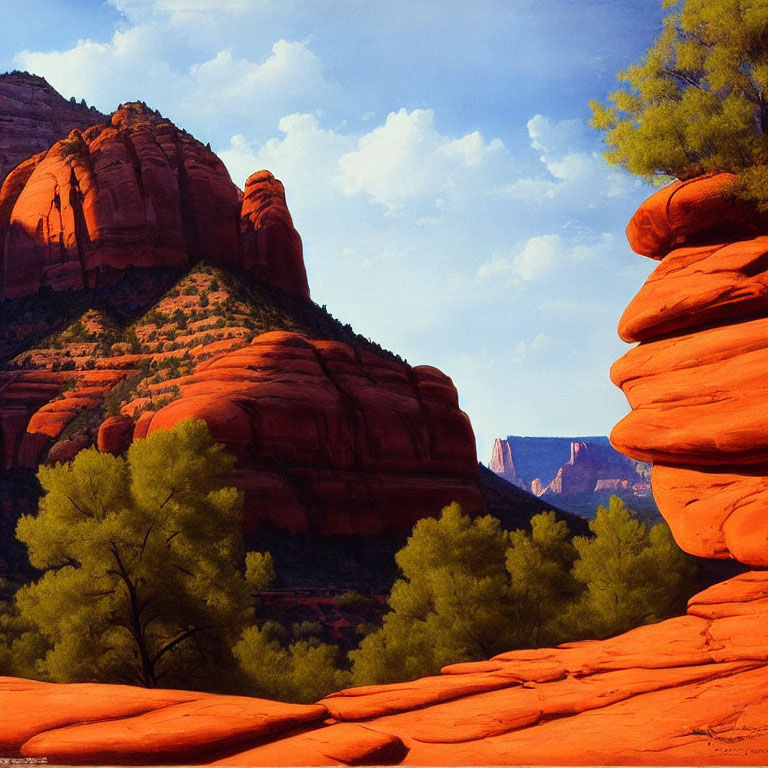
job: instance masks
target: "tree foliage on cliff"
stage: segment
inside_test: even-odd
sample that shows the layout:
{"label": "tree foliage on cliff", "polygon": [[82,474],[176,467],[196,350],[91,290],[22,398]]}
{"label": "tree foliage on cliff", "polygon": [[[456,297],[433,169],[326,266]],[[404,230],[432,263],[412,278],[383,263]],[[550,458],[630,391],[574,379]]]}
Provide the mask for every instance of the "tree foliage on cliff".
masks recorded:
{"label": "tree foliage on cliff", "polygon": [[159,431],[132,444],[125,459],[91,449],[80,452],[71,463],[40,468],[38,476],[44,492],[37,515],[20,518],[17,537],[27,545],[31,564],[44,573],[38,581],[19,590],[16,595],[17,620],[22,630],[12,646],[17,672],[58,681],[120,681],[147,686],[206,687],[219,684],[233,662],[230,649],[251,616],[248,585],[240,568],[243,557],[240,524],[243,493],[227,484],[235,460],[213,438],[202,420],[185,420],[170,431]]}
{"label": "tree foliage on cliff", "polygon": [[731,171],[739,174],[738,193],[768,208],[768,62],[768,0],[664,0],[663,5],[669,9],[662,32],[642,60],[617,76],[622,86],[608,96],[606,103],[592,102],[593,126],[604,131],[608,160],[642,176],[686,179],[708,171]]}

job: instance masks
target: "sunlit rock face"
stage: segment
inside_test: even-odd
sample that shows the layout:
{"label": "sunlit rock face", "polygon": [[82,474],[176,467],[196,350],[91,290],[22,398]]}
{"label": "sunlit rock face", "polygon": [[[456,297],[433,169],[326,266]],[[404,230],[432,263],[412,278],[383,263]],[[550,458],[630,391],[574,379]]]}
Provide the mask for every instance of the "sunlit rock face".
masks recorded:
{"label": "sunlit rock face", "polygon": [[308,340],[294,333],[273,332],[257,336],[250,345],[220,356],[179,381],[181,397],[158,411],[147,411],[136,425],[136,439],[190,417],[204,418],[216,439],[223,441],[240,459],[232,479],[246,492],[245,529],[254,532],[265,518],[275,527],[298,533],[312,531],[327,535],[371,535],[387,530],[407,531],[419,519],[456,500],[470,511],[483,510],[472,427],[466,415],[459,409],[457,391],[448,377],[430,366],[411,367],[338,342]]}
{"label": "sunlit rock face", "polygon": [[309,298],[300,237],[294,229],[280,182],[264,171],[251,176],[243,195],[232,181],[222,162],[210,149],[142,103],[130,103],[117,110],[110,119],[81,131],[76,129],[48,149],[28,159],[11,171],[0,189],[0,297],[17,298],[46,288],[55,291],[91,289],[116,283],[129,268],[186,266],[205,260],[215,265],[242,269],[262,281],[293,294]]}
{"label": "sunlit rock face", "polygon": [[681,547],[692,554],[713,558],[733,558],[754,566],[768,566],[768,378],[765,373],[768,363],[768,222],[727,193],[733,176],[723,173],[672,184],[650,197],[634,215],[627,229],[630,246],[639,253],[662,261],[627,307],[618,327],[623,340],[640,343],[614,364],[610,376],[625,394],[633,411],[614,427],[611,439],[616,448],[634,458],[653,462],[652,483],[654,497]]}

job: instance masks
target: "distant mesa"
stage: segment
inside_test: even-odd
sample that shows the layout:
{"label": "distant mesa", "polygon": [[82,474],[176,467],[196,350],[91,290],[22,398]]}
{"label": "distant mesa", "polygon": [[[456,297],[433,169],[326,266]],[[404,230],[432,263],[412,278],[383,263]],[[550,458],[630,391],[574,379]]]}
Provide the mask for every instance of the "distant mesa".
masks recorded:
{"label": "distant mesa", "polygon": [[658,514],[652,498],[648,476],[650,468],[647,464],[630,459],[615,450],[606,436],[577,437],[573,438],[509,436],[495,440],[489,469],[518,487],[573,513],[592,516],[599,505],[606,503],[611,494],[619,495],[639,511],[651,515]]}

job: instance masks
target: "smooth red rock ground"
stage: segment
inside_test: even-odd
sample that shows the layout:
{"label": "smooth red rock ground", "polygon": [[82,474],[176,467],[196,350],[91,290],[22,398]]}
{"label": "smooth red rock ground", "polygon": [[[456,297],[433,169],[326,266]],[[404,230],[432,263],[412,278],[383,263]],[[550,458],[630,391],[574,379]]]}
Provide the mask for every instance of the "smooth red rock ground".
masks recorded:
{"label": "smooth red rock ground", "polygon": [[749,572],[704,591],[690,600],[688,615],[639,628],[609,640],[572,643],[557,648],[513,651],[487,661],[451,665],[439,676],[406,683],[351,689],[334,694],[311,706],[281,704],[254,699],[90,684],[59,685],[7,678],[0,679],[0,750],[10,756],[48,757],[51,762],[83,764],[206,763],[217,765],[349,765],[372,764],[442,765],[765,765],[768,760],[768,571]]}

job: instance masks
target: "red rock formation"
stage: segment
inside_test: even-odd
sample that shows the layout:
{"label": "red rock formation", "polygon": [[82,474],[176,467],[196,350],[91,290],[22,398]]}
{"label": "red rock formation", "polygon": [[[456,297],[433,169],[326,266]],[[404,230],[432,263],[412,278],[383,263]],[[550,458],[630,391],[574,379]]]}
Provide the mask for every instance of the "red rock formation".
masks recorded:
{"label": "red rock formation", "polygon": [[25,73],[15,72],[0,75],[0,185],[8,173],[19,163],[34,154],[46,150],[57,140],[66,135],[73,129],[77,128],[82,130],[98,122],[104,121],[106,117],[93,108],[88,108],[83,102],[77,103],[65,99],[50,86],[43,78]]}
{"label": "red rock formation", "polygon": [[749,206],[728,193],[728,188],[735,178],[732,173],[719,173],[682,182],[677,181],[663,188],[649,198],[638,210],[627,225],[627,236],[634,252],[656,259],[663,259],[672,248],[701,239],[710,242],[723,242],[722,237],[727,241],[734,230],[756,232],[755,218]]}
{"label": "red rock formation", "polygon": [[261,519],[269,519],[277,527],[297,532],[311,530],[325,534],[371,534],[386,530],[407,530],[421,517],[437,514],[442,506],[457,500],[472,512],[485,509],[478,487],[476,455],[470,422],[458,407],[457,393],[450,380],[434,368],[406,366],[339,342],[311,341],[293,333],[273,332],[256,337],[251,344],[200,365],[194,375],[178,380],[182,396],[162,409],[144,417],[137,425],[135,436],[139,438],[189,417],[205,418],[214,436],[228,445],[239,457],[234,481],[246,491],[246,529],[255,530]]}
{"label": "red rock formation", "polygon": [[330,695],[316,705],[305,706],[188,692],[132,689],[124,686],[60,685],[0,677],[0,747],[5,756],[47,757],[50,762],[84,764],[207,762],[214,765],[350,765],[375,764],[442,765],[764,765],[768,744],[768,572],[745,574],[711,588],[691,599],[687,615],[640,628],[608,640],[565,644],[557,648],[513,651],[486,661],[449,665],[440,676],[404,683],[356,688]]}
{"label": "red rock formation", "polygon": [[90,288],[116,282],[129,267],[189,266],[201,260],[223,266],[243,268],[267,283],[303,297],[309,297],[300,239],[293,226],[280,183],[265,171],[250,178],[243,202],[242,238],[238,228],[241,197],[221,161],[207,148],[141,103],[123,105],[106,124],[95,125],[84,131],[75,130],[43,154],[35,156],[11,173],[0,190],[0,295],[9,298],[27,295],[46,285],[56,291]]}
{"label": "red rock formation", "polygon": [[113,416],[105,419],[99,427],[97,439],[97,446],[99,450],[104,453],[120,454],[126,451],[132,441],[134,429],[134,422],[130,417],[122,416]]}
{"label": "red rock formation", "polygon": [[763,372],[768,359],[768,223],[727,194],[732,175],[721,174],[669,185],[643,204],[628,226],[629,242],[638,253],[664,259],[626,309],[620,323],[620,335],[628,341],[642,341],[612,367],[612,379],[626,394],[633,411],[616,426],[610,439],[619,450],[633,457],[653,462],[652,487],[658,505],[682,548],[703,557],[735,558],[752,565],[768,566],[768,520],[762,511],[768,479],[768,389]]}
{"label": "red rock formation", "polygon": [[[116,280],[127,267],[182,265],[205,258],[215,262],[236,261],[238,194],[220,160],[196,141],[139,104],[131,104],[115,112],[109,125],[94,126],[83,133],[74,130],[67,139],[56,143],[38,163],[13,204],[9,218],[0,222],[4,238],[2,290],[6,297],[25,295],[46,284],[55,290],[91,287]],[[0,193],[0,208],[9,206],[4,201],[11,192],[5,185]]]}
{"label": "red rock formation", "polygon": [[242,267],[261,279],[291,293],[308,298],[310,294],[304,264],[301,238],[294,228],[292,219],[286,204],[284,187],[269,171],[260,171],[253,174],[247,179],[242,202],[240,232],[240,250]]}

